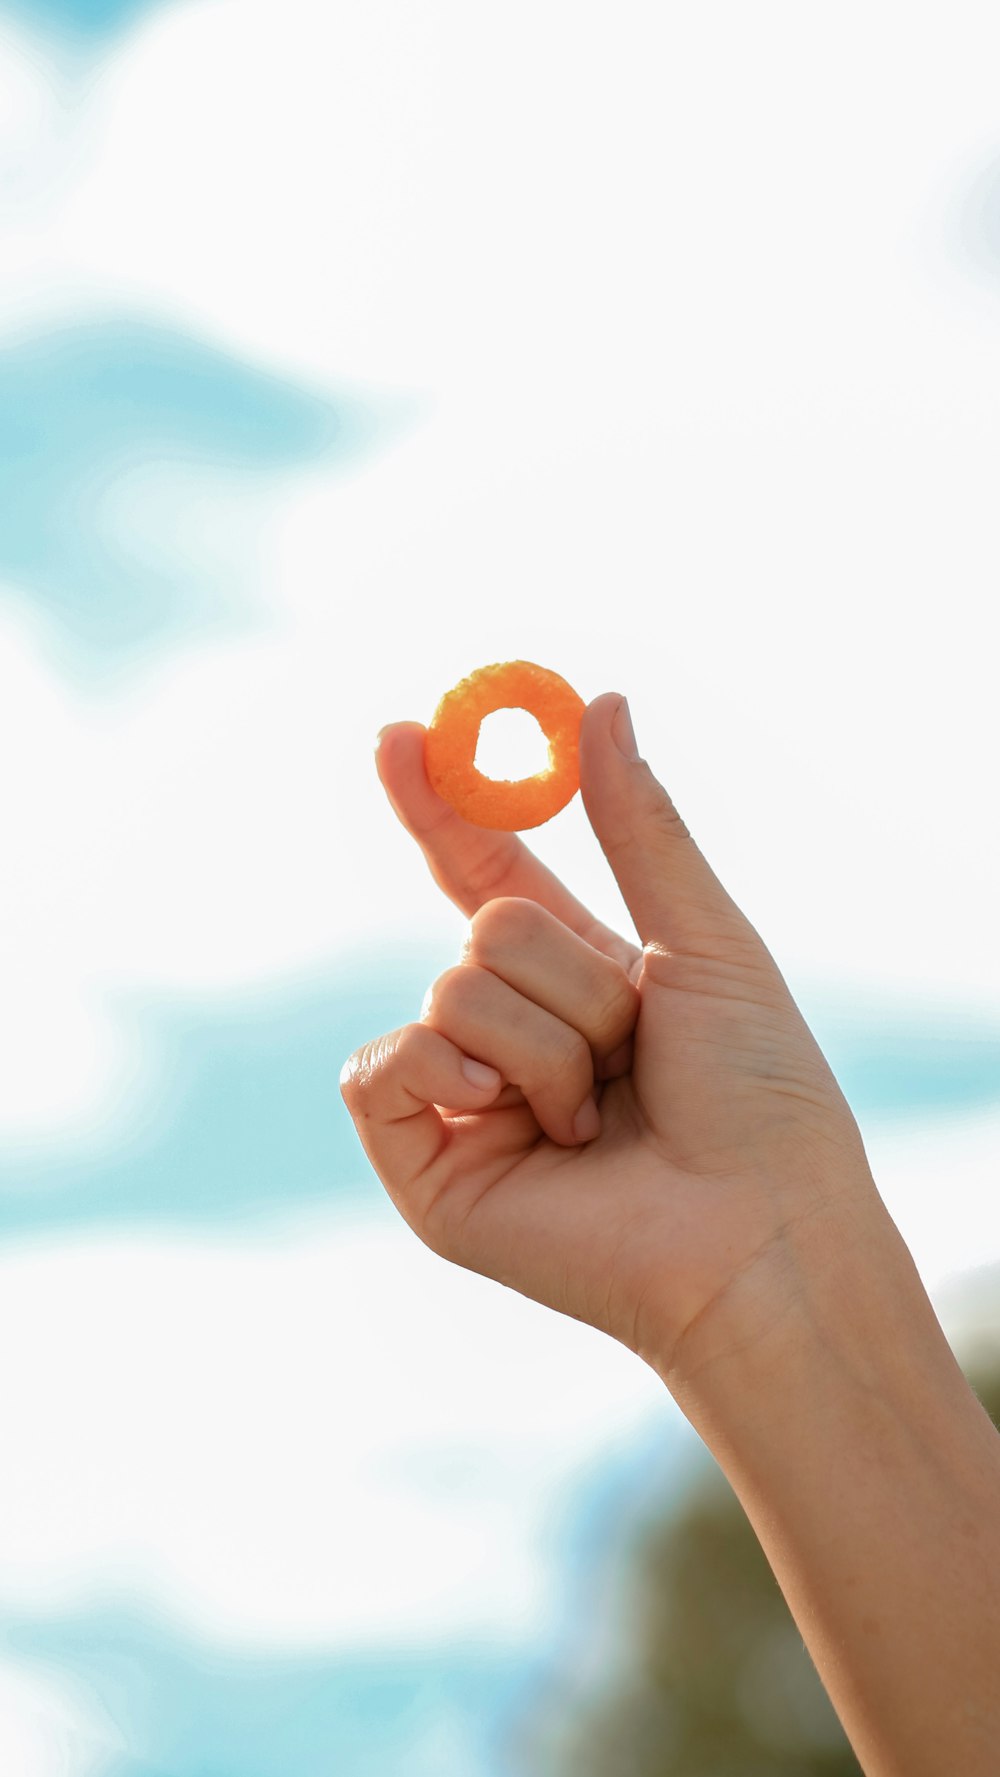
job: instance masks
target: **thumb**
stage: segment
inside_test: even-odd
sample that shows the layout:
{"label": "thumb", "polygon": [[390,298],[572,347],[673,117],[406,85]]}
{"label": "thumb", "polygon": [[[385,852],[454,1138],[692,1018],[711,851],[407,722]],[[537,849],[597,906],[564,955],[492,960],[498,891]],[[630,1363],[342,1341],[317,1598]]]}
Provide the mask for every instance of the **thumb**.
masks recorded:
{"label": "thumb", "polygon": [[580,733],[581,791],[587,815],[614,874],[643,946],[652,945],[681,953],[712,954],[736,936],[744,943],[757,935],[703,857],[667,793],[638,752],[627,704],[618,693],[606,693],[593,700],[583,714]]}

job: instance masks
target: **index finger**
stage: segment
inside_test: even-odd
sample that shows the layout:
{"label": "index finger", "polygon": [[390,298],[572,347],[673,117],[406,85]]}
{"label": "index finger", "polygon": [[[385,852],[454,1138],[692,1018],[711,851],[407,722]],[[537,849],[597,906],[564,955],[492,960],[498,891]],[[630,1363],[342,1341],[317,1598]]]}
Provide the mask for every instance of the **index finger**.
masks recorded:
{"label": "index finger", "polygon": [[380,730],[375,758],[379,777],[398,819],[420,846],[436,883],[461,911],[470,917],[486,902],[500,896],[530,899],[547,909],[581,938],[628,970],[636,966],[642,952],[596,918],[529,849],[515,833],[482,828],[463,820],[430,785],[424,765],[424,726],[416,722],[398,722]]}

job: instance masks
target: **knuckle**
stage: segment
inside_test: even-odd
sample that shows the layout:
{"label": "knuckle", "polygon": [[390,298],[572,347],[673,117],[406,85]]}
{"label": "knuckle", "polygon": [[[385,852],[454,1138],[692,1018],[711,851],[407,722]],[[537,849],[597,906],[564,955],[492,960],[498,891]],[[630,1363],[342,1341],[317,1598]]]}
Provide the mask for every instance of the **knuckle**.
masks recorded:
{"label": "knuckle", "polygon": [[786,985],[760,941],[739,930],[716,929],[686,937],[684,944],[672,949],[649,943],[645,948],[643,970],[646,978],[661,986],[697,993],[714,999],[747,1000],[760,1004],[783,1005],[789,997]]}
{"label": "knuckle", "polygon": [[417,1053],[422,1052],[426,1038],[425,1028],[419,1023],[413,1022],[403,1026],[389,1038],[380,1039],[377,1065],[381,1071],[394,1063],[406,1067]]}
{"label": "knuckle", "polygon": [[647,804],[646,811],[649,820],[656,830],[671,839],[691,839],[689,829],[676,808],[669,794],[650,773],[647,789]]}
{"label": "knuckle", "polygon": [[340,1071],[340,1088],[342,1097],[349,1108],[360,1103],[373,1084],[385,1063],[387,1047],[390,1042],[389,1036],[380,1036],[363,1044],[350,1055]]}
{"label": "knuckle", "polygon": [[591,1059],[590,1046],[580,1032],[567,1028],[565,1035],[558,1040],[545,1055],[539,1070],[539,1077],[533,1086],[534,1090],[556,1088],[557,1092],[571,1086],[576,1089],[581,1078],[591,1073]]}
{"label": "knuckle", "polygon": [[437,977],[428,989],[421,1008],[421,1023],[433,1023],[441,1019],[445,1020],[457,1010],[468,1007],[476,996],[478,985],[477,970],[466,961],[450,967]]}
{"label": "knuckle", "polygon": [[512,945],[523,945],[540,924],[540,910],[535,903],[520,897],[500,896],[484,903],[472,917],[467,944],[467,954],[484,958],[497,955]]}
{"label": "knuckle", "polygon": [[477,900],[486,902],[495,890],[508,876],[510,871],[510,851],[507,834],[498,834],[496,843],[480,858],[468,874],[469,887]]}
{"label": "knuckle", "polygon": [[667,792],[646,765],[645,781],[638,786],[636,804],[629,810],[619,809],[614,816],[614,831],[608,836],[615,848],[627,853],[636,852],[645,855],[661,841],[672,845],[678,841],[692,843],[690,832]]}
{"label": "knuckle", "polygon": [[420,1011],[420,1021],[424,1022],[440,1014],[446,1005],[451,1002],[455,991],[454,981],[461,973],[462,965],[456,965],[446,970],[433,981],[425,992]]}
{"label": "knuckle", "polygon": [[595,995],[591,1011],[592,1022],[596,1032],[602,1036],[609,1036],[632,1026],[637,1012],[638,994],[625,971],[615,965],[613,972],[608,975]]}

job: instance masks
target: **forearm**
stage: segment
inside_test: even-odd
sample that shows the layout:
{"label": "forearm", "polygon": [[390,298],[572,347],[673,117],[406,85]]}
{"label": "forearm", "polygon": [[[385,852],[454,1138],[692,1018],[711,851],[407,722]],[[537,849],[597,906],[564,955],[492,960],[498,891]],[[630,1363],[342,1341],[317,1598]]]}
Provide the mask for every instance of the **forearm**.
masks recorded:
{"label": "forearm", "polygon": [[817,1281],[774,1317],[767,1331],[727,1349],[716,1337],[683,1387],[665,1378],[727,1475],[757,1535],[867,1777],[994,1777],[1000,1757],[1000,1438],[958,1367],[899,1233],[881,1208],[859,1238],[831,1244]]}

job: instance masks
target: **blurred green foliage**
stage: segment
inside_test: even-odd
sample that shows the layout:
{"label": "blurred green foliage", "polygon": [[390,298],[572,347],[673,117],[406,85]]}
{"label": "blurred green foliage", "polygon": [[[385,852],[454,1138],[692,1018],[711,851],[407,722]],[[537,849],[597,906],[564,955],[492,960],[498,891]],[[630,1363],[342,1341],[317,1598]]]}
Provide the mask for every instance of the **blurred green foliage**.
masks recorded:
{"label": "blurred green foliage", "polygon": [[[580,1687],[536,1719],[529,1769],[553,1777],[857,1777],[861,1771],[755,1534],[722,1473],[704,1453],[686,1493],[638,1535],[631,1548],[623,1600],[617,1612],[620,1644],[603,1656],[581,1702]],[[1000,1347],[982,1347],[962,1367],[985,1409],[1000,1428]]]}

